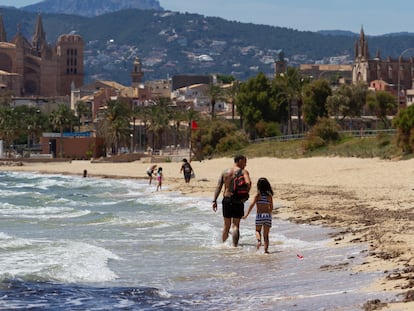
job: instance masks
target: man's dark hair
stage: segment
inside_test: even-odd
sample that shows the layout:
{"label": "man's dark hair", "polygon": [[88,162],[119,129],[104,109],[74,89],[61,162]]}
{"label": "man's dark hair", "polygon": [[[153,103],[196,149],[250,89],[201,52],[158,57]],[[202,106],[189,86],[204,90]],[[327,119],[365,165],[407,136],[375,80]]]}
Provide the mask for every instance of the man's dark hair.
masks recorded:
{"label": "man's dark hair", "polygon": [[234,163],[236,163],[240,161],[240,160],[244,160],[247,158],[243,155],[239,154],[238,156],[237,154],[234,158]]}

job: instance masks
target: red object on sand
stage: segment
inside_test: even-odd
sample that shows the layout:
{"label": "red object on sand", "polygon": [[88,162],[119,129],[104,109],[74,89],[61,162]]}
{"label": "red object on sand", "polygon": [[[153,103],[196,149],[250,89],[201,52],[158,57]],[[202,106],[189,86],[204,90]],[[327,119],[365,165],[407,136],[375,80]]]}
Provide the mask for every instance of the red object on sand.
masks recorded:
{"label": "red object on sand", "polygon": [[297,254],[297,256],[299,259],[303,259],[305,257],[299,254]]}
{"label": "red object on sand", "polygon": [[194,120],[192,120],[191,123],[191,129],[194,130],[198,129],[198,125],[196,121]]}

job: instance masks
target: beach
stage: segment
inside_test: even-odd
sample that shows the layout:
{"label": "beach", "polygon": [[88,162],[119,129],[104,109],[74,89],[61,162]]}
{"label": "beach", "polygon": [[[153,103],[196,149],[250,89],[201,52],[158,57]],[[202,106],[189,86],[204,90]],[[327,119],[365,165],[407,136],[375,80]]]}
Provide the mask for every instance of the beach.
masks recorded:
{"label": "beach", "polygon": [[[274,201],[276,206],[275,217],[294,222],[328,226],[339,230],[332,238],[332,247],[355,243],[367,243],[366,260],[355,268],[355,273],[366,271],[381,271],[384,275],[366,290],[395,292],[395,301],[382,308],[382,310],[414,310],[414,277],[414,212],[414,160],[389,160],[329,157],[329,158],[282,159],[270,158],[253,158],[247,160],[247,167],[253,182],[251,194],[255,192],[255,185],[259,177],[267,177],[275,190]],[[0,166],[1,171],[20,171],[57,174],[83,175],[85,169],[90,177],[147,179],[146,170],[150,164],[147,158],[140,161],[120,163],[82,161],[39,163],[30,163],[22,162],[21,166],[4,165]],[[188,185],[180,172],[181,162],[153,162],[163,169],[164,179],[162,191],[178,191],[184,195],[194,195],[213,199],[214,190],[221,171],[232,166],[233,158],[221,158],[191,163],[196,175]]]}

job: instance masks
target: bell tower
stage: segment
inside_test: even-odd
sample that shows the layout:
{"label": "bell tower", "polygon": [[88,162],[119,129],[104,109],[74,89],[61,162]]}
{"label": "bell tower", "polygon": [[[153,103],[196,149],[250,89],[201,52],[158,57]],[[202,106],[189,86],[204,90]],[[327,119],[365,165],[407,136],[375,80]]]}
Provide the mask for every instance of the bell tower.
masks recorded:
{"label": "bell tower", "polygon": [[58,69],[58,82],[59,94],[71,94],[71,90],[74,86],[77,88],[83,85],[84,81],[84,42],[80,35],[74,34],[70,34],[66,35],[61,35],[58,39],[57,47]]}
{"label": "bell tower", "polygon": [[139,88],[139,87],[142,82],[142,80],[144,73],[142,70],[142,65],[140,60],[138,56],[137,56],[133,64],[133,70],[131,74],[132,80],[132,87],[135,88]]}

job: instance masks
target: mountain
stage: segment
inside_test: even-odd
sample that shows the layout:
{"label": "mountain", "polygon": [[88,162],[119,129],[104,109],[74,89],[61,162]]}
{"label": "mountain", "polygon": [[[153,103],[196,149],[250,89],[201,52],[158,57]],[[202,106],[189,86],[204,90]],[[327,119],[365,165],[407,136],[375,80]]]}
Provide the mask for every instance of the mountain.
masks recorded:
{"label": "mountain", "polygon": [[95,16],[127,9],[157,10],[162,11],[163,9],[160,5],[158,0],[45,0],[41,2],[21,8],[23,10],[33,12],[70,14],[89,17]]}
{"label": "mountain", "polygon": [[[166,78],[178,74],[218,74],[231,75],[240,80],[245,80],[262,72],[271,77],[274,71],[274,62],[282,50],[290,66],[298,66],[304,63],[331,63],[352,64],[354,59],[354,44],[360,34],[324,34],[307,31],[299,31],[287,28],[236,22],[214,17],[207,17],[195,14],[156,10],[128,9],[92,17],[84,17],[76,15],[41,13],[47,41],[53,45],[60,34],[79,33],[85,41],[85,63],[86,83],[98,79],[113,80],[126,85],[130,85],[133,62],[137,55],[141,60],[145,74],[144,81]],[[414,46],[414,34],[402,34],[398,36],[369,36],[368,41],[370,53],[374,57],[380,51],[380,55],[384,60],[388,57],[397,58],[406,49]],[[17,25],[20,25],[21,32],[31,41],[38,13],[29,12],[12,8],[2,8],[1,13],[9,40],[16,34]]]}
{"label": "mountain", "polygon": [[336,35],[348,36],[355,37],[357,34],[353,32],[349,31],[337,30],[321,30],[316,32],[326,35],[331,35],[338,36]]}
{"label": "mountain", "polygon": [[[328,35],[332,35],[336,36],[338,35],[355,37],[355,36],[359,34],[350,31],[336,30],[321,30],[316,32],[321,34]],[[398,32],[396,33],[389,33],[382,35],[383,37],[388,36],[388,37],[391,36],[397,37],[398,36],[407,36],[414,35],[414,33],[410,32]]]}

